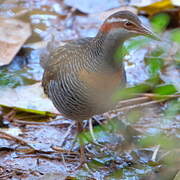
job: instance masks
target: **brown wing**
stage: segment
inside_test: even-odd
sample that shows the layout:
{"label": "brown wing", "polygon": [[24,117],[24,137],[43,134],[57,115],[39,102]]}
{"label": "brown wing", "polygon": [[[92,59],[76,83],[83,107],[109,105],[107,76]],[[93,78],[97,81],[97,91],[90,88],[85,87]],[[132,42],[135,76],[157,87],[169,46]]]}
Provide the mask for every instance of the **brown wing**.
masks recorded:
{"label": "brown wing", "polygon": [[44,91],[48,96],[48,86],[51,81],[55,81],[60,80],[62,75],[65,73],[71,72],[72,70],[72,68],[67,68],[68,64],[70,67],[71,65],[72,64],[76,62],[73,62],[75,58],[72,57],[75,57],[71,55],[75,54],[75,52],[77,48],[82,48],[93,38],[85,38],[76,40],[69,41],[68,40],[64,46],[61,46],[54,49],[50,48],[49,50],[47,48],[47,51],[51,51],[51,52],[46,53],[42,60],[42,61],[46,61],[41,64],[43,64],[44,72],[42,81],[42,85],[44,89]]}

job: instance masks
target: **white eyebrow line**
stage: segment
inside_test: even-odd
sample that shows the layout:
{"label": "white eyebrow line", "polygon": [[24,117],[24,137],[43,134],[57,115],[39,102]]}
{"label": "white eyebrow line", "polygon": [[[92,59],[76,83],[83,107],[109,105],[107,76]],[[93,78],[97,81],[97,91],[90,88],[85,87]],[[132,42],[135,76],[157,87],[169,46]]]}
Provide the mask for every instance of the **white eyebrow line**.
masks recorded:
{"label": "white eyebrow line", "polygon": [[117,18],[113,18],[115,17],[112,18],[107,20],[108,23],[119,22],[124,22],[129,21],[127,19]]}

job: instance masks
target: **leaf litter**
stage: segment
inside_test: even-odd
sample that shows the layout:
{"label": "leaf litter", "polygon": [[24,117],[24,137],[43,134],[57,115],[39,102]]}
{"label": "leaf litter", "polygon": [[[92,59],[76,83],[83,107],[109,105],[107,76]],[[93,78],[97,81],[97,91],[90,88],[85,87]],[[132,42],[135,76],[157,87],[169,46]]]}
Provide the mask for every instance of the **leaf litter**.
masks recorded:
{"label": "leaf litter", "polygon": [[[14,129],[18,128],[18,134],[11,136],[5,129],[1,134],[0,149],[1,153],[0,160],[0,177],[6,179],[10,178],[33,179],[53,179],[61,177],[65,179],[125,179],[134,177],[138,179],[145,178],[156,178],[160,179],[166,176],[172,178],[176,176],[178,166],[172,166],[171,170],[167,171],[165,164],[171,163],[178,164],[179,160],[176,158],[170,158],[169,153],[175,153],[179,146],[178,140],[179,136],[178,99],[177,101],[178,94],[170,94],[165,97],[157,94],[158,97],[153,94],[144,94],[140,93],[138,98],[134,100],[136,108],[133,104],[133,100],[122,101],[118,110],[96,118],[102,125],[100,126],[95,120],[93,131],[96,141],[104,146],[99,146],[92,142],[92,137],[85,122],[84,126],[86,130],[82,135],[86,146],[86,154],[89,159],[88,166],[78,171],[73,171],[79,161],[79,144],[74,141],[76,133],[73,121],[64,119],[62,116],[58,116],[54,119],[53,114],[46,114],[45,110],[54,112],[51,102],[44,97],[39,83],[31,85],[18,86],[14,88],[3,87],[1,92],[2,98],[8,104],[2,106],[2,112],[1,119],[8,123],[9,129]],[[11,9],[7,12],[15,12],[21,20],[21,14],[23,14],[23,19],[30,20],[33,27],[33,36],[26,42],[31,44],[46,41],[51,39],[50,32],[54,32],[55,41],[59,41],[81,37],[89,36],[94,36],[100,23],[99,19],[89,16],[85,16],[75,10],[69,14],[67,9],[63,9],[56,1],[52,1],[51,8],[47,2],[43,1],[31,4],[32,8],[29,12],[26,8],[29,4],[29,1],[21,3],[23,8],[18,10],[16,2],[10,7],[16,7],[16,9]],[[149,58],[149,53],[158,45],[153,41],[150,46],[143,42],[137,45],[136,41],[131,41],[125,45],[128,53],[125,57],[125,63],[128,77],[129,88],[140,83],[144,83],[149,77],[149,69],[153,70],[150,65],[147,69],[144,58]],[[41,80],[42,70],[38,64],[40,52],[38,47],[28,53],[28,62],[25,68],[32,74],[34,79]],[[156,73],[165,83],[170,81],[163,78],[162,73],[165,72],[160,68]],[[167,107],[168,103],[172,103],[177,110],[173,111]],[[48,11],[46,17],[46,13],[42,12],[43,8],[51,12],[54,17],[50,16]],[[10,16],[5,10],[3,16]],[[163,104],[164,98],[169,101]],[[166,53],[162,58],[167,59]],[[105,119],[115,117],[109,121]],[[175,77],[175,83],[179,73]],[[141,87],[153,87],[144,85]],[[29,48],[25,44],[24,48]],[[159,85],[159,80],[155,87]],[[139,93],[139,88],[135,93]],[[44,117],[48,115],[48,120]],[[124,107],[126,103],[127,109]],[[120,114],[117,117],[116,113]],[[170,147],[169,151],[166,150]]]}

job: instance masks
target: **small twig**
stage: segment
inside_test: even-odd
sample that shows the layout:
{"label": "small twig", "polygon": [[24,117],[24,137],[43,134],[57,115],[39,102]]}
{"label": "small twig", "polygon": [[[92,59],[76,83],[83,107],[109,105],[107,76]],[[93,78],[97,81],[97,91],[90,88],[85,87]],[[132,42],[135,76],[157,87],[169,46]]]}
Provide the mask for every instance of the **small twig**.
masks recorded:
{"label": "small twig", "polygon": [[137,104],[129,106],[128,106],[121,108],[120,108],[110,111],[110,113],[116,113],[122,111],[128,111],[132,109],[143,107],[148,106],[162,102],[164,101],[162,100],[153,100],[155,101],[144,102],[146,103]]}
{"label": "small twig", "polygon": [[70,123],[67,122],[55,124],[52,124],[52,122],[56,121],[54,120],[52,121],[50,120],[46,122],[35,122],[25,121],[14,118],[13,123],[16,123],[25,125],[29,125],[32,126],[30,125],[34,126],[32,125],[39,126],[49,126],[62,127],[62,128],[70,126],[68,125],[72,123],[68,122]]}
{"label": "small twig", "polygon": [[62,161],[66,170],[67,173],[68,168],[67,167],[65,159],[62,153],[61,155]]}
{"label": "small twig", "polygon": [[[58,156],[54,156],[46,154],[34,154],[32,155],[25,155],[17,157],[19,158],[30,158],[28,157],[35,158],[39,158],[40,160],[40,158],[44,159],[55,160],[62,160],[62,156],[61,158],[58,154]],[[74,158],[77,156],[70,156],[69,154],[69,157],[66,157],[66,161],[69,162],[77,162],[77,159]]]}
{"label": "small twig", "polygon": [[72,7],[68,13],[65,19],[66,20],[70,18],[77,9],[73,7]]}
{"label": "small twig", "polygon": [[125,100],[119,101],[117,105],[117,107],[121,108],[120,107],[128,106],[132,104],[144,103],[144,102],[152,100],[152,98],[160,98],[164,99],[163,98],[167,99],[176,98],[180,97],[180,94],[178,93],[170,95],[161,95],[149,93],[143,93],[139,94],[136,94],[138,97]]}
{"label": "small twig", "polygon": [[104,124],[98,119],[95,119],[96,122],[100,125]]}
{"label": "small twig", "polygon": [[97,142],[96,138],[94,134],[92,122],[92,118],[90,118],[89,121],[89,127],[90,133],[94,142]]}
{"label": "small twig", "polygon": [[152,161],[156,161],[157,154],[160,148],[160,144],[159,146],[158,144],[154,151],[151,159]]}
{"label": "small twig", "polygon": [[68,128],[66,132],[62,138],[59,144],[60,144],[61,147],[64,143],[66,139],[70,133],[70,132],[72,128],[75,124],[75,122],[72,122],[70,126]]}
{"label": "small twig", "polygon": [[5,138],[6,139],[15,141],[15,142],[20,144],[23,145],[27,146],[34,150],[34,148],[26,142],[23,140],[19,138],[13,136],[9,134],[2,131],[0,131],[0,135],[2,135],[1,138]]}
{"label": "small twig", "polygon": [[148,97],[136,97],[138,98],[133,98],[125,100],[119,101],[116,107],[120,108],[121,107],[128,106],[132,104],[142,103],[150,100],[150,98]]}
{"label": "small twig", "polygon": [[160,156],[161,157],[157,160],[160,161],[165,157],[170,154],[170,151],[168,151],[166,152]]}
{"label": "small twig", "polygon": [[93,175],[93,172],[90,168],[86,162],[84,165],[84,167],[87,171],[89,173]]}
{"label": "small twig", "polygon": [[33,122],[21,120],[15,118],[13,121],[15,123],[26,125],[39,125],[37,126],[42,125],[42,126],[45,125],[49,125],[48,122]]}
{"label": "small twig", "polygon": [[4,119],[10,122],[13,120],[16,114],[16,110],[14,109],[13,109],[5,115],[3,117]]}
{"label": "small twig", "polygon": [[151,98],[169,98],[167,99],[175,98],[179,98],[180,97],[180,93],[173,94],[169,95],[161,95],[149,93],[144,93],[140,95]]}
{"label": "small twig", "polygon": [[[119,106],[115,106],[118,107],[114,110],[110,111],[110,113],[116,113],[120,111],[126,111],[137,108],[147,106],[154,104],[155,104],[168,100],[166,99],[179,98],[180,96],[180,94],[179,93],[171,95],[159,95],[148,93],[145,93],[141,94],[137,94],[142,96],[144,97],[139,97],[126,100],[119,101],[118,105],[120,105],[120,108]],[[153,98],[159,98],[159,100],[155,100],[151,101],[149,100]],[[137,103],[141,102],[142,103],[138,104]]]}
{"label": "small twig", "polygon": [[51,148],[57,152],[62,153],[66,154],[64,153],[69,154],[80,155],[78,154],[80,153],[69,150],[66,150],[56,146],[52,146]]}

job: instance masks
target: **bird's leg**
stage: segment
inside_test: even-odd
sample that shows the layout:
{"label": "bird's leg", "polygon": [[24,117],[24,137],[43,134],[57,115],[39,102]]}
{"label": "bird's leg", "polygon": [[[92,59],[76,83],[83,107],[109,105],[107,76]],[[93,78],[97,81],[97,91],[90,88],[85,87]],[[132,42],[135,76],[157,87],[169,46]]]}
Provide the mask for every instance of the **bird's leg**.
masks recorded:
{"label": "bird's leg", "polygon": [[89,129],[91,136],[93,140],[93,142],[97,143],[97,142],[96,138],[94,134],[92,121],[95,119],[91,118],[89,120]]}
{"label": "bird's leg", "polygon": [[83,141],[82,134],[81,133],[83,132],[83,128],[82,123],[81,121],[77,121],[77,131],[79,136],[80,150],[80,160],[81,164],[85,163],[86,160],[85,155],[85,151]]}
{"label": "bird's leg", "polygon": [[99,144],[95,136],[93,128],[93,122],[91,121],[95,120],[93,117],[89,119],[89,129],[93,142],[92,143],[98,146],[103,147],[103,145]]}

